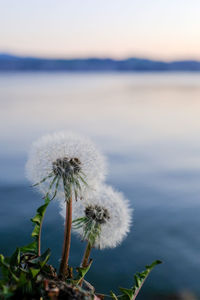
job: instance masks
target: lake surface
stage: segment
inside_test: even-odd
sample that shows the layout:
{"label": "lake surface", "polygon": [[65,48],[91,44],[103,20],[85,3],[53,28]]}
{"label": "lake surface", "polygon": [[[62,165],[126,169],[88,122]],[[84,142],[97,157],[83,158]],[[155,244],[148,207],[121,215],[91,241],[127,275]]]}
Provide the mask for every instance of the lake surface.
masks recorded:
{"label": "lake surface", "polygon": [[[120,286],[128,287],[132,285],[134,272],[141,270],[155,259],[160,259],[164,262],[154,270],[148,279],[138,300],[148,299],[157,299],[156,296],[186,290],[194,291],[198,297],[200,293],[199,279],[200,275],[200,116],[200,75],[191,73],[179,74],[112,74],[20,73],[0,74],[0,199],[1,203],[0,216],[0,252],[6,255],[10,254],[16,247],[30,241],[29,237],[32,227],[29,220],[34,214],[36,209],[42,202],[41,196],[32,190],[24,175],[24,167],[32,141],[44,134],[64,129],[89,135],[108,158],[109,171],[107,182],[125,194],[134,209],[134,220],[131,232],[121,246],[113,250],[93,251],[94,262],[87,279],[96,286],[98,292],[108,292]],[[63,234],[63,221],[59,214],[59,210],[55,201],[50,207],[44,224],[43,239],[43,249],[49,246],[52,250],[51,262],[57,266],[60,257]],[[78,265],[85,245],[74,237],[70,264]]]}

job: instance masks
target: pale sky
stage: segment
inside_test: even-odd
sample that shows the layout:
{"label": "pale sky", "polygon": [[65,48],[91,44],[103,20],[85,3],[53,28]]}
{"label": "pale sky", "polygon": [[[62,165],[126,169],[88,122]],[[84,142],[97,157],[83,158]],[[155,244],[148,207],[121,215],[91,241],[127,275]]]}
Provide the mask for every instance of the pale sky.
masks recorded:
{"label": "pale sky", "polygon": [[7,52],[25,55],[31,55],[47,57],[84,57],[93,56],[123,58],[133,56],[167,60],[176,59],[200,59],[200,0],[4,0],[0,0],[0,52]]}

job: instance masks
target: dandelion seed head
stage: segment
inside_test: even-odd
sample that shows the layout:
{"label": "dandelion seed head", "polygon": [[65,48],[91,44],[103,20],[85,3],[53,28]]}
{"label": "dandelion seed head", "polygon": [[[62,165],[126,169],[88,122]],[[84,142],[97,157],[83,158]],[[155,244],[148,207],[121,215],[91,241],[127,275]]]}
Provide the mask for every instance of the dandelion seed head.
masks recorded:
{"label": "dandelion seed head", "polygon": [[52,163],[52,169],[55,176],[59,176],[68,177],[69,175],[73,175],[79,173],[81,170],[81,163],[79,159],[77,158],[73,158],[69,159],[66,157],[62,158],[55,159],[57,160]]}
{"label": "dandelion seed head", "polygon": [[[80,174],[82,176],[89,186],[95,186],[105,178],[106,169],[105,158],[96,148],[94,144],[87,138],[68,132],[60,132],[44,136],[33,143],[26,166],[26,173],[27,177],[32,184],[40,183],[37,187],[45,196],[48,191],[52,180],[55,176],[66,177],[66,179],[69,175]],[[60,199],[64,197],[63,183],[60,179],[58,186],[58,192],[56,197]],[[83,192],[86,188],[82,183],[81,185]],[[44,178],[46,178],[46,181],[41,182]]]}
{"label": "dandelion seed head", "polygon": [[[94,243],[94,247],[102,249],[107,248],[113,248],[120,244],[127,235],[130,230],[132,215],[132,211],[133,211],[130,207],[128,200],[124,198],[123,194],[116,191],[111,187],[103,184],[101,184],[98,189],[90,191],[88,194],[88,198],[73,203],[73,220],[75,220],[84,217],[91,218],[95,223],[100,225],[101,230]],[[73,227],[73,232],[79,235],[83,240],[84,236],[84,226],[80,227]],[[60,212],[64,219],[65,217],[65,205],[62,203],[60,203],[61,210]]]}
{"label": "dandelion seed head", "polygon": [[87,219],[90,219],[96,222],[96,223],[103,224],[107,222],[110,218],[109,213],[107,209],[101,206],[97,205],[87,205],[85,209],[85,217],[86,215]]}

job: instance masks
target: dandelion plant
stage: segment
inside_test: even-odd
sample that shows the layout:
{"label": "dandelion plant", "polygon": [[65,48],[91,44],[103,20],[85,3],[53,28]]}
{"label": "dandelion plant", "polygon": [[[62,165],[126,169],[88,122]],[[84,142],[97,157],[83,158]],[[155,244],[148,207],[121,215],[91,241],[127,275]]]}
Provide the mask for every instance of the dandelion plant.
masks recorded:
{"label": "dandelion plant", "polygon": [[60,267],[60,276],[64,278],[67,273],[71,238],[72,216],[73,199],[74,201],[80,200],[83,194],[85,193],[89,186],[93,187],[104,179],[105,167],[104,157],[97,150],[90,140],[71,133],[62,133],[44,136],[33,144],[27,164],[26,169],[29,180],[34,183],[43,194],[45,198],[49,197],[51,200],[55,198],[65,203],[65,227],[63,249]]}
{"label": "dandelion plant", "polygon": [[[90,255],[92,248],[102,249],[107,248],[114,248],[122,242],[130,230],[132,219],[132,210],[128,201],[123,195],[104,183],[105,175],[105,163],[104,158],[89,140],[70,133],[59,133],[43,137],[33,144],[26,167],[27,177],[36,188],[42,193],[45,203],[40,206],[32,220],[34,227],[32,234],[32,242],[23,247],[18,247],[11,257],[5,257],[0,254],[0,299],[56,299],[80,299],[97,300],[105,296],[96,294],[94,287],[83,279],[91,267],[92,261]],[[65,220],[63,248],[59,271],[58,275],[56,269],[47,263],[51,253],[49,248],[41,255],[41,230],[44,217],[48,206],[53,199],[57,200],[61,209],[61,214]],[[142,272],[135,275],[135,285],[130,288],[120,288],[121,295],[115,295],[112,291],[110,296],[115,300],[135,300],[146,279],[150,272],[161,261],[155,261]],[[85,251],[81,263],[75,270],[68,265],[72,229],[83,240],[87,242]],[[83,282],[87,285],[87,289],[82,288]]]}
{"label": "dandelion plant", "polygon": [[[132,213],[128,200],[125,199],[122,193],[117,192],[111,187],[104,184],[100,186],[98,190],[90,192],[86,201],[78,202],[74,204],[73,211],[73,230],[80,235],[82,240],[87,240],[87,245],[82,262],[82,266],[86,267],[88,263],[90,252],[93,247],[101,249],[108,248],[113,248],[120,244],[126,236],[130,229]],[[62,208],[61,214],[64,216],[64,212]]]}

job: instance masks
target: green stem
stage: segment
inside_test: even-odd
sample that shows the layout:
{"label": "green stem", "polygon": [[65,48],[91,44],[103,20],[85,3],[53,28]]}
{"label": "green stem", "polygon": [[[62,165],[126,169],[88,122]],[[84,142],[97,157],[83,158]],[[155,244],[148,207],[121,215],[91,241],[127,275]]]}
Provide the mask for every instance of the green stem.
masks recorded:
{"label": "green stem", "polygon": [[65,228],[64,237],[63,248],[62,257],[60,265],[60,272],[59,270],[60,277],[64,279],[66,277],[68,269],[68,264],[70,248],[71,238],[72,219],[72,198],[71,196],[68,200],[66,197],[66,211]]}
{"label": "green stem", "polygon": [[90,242],[88,241],[84,254],[82,261],[82,262],[81,266],[85,268],[86,267],[88,266],[88,262],[92,248],[92,246]]}
{"label": "green stem", "polygon": [[[81,265],[81,267],[86,268],[88,266],[88,262],[92,248],[92,246],[90,242],[88,241],[83,257]],[[83,278],[79,283],[79,286],[82,286],[83,282]]]}

